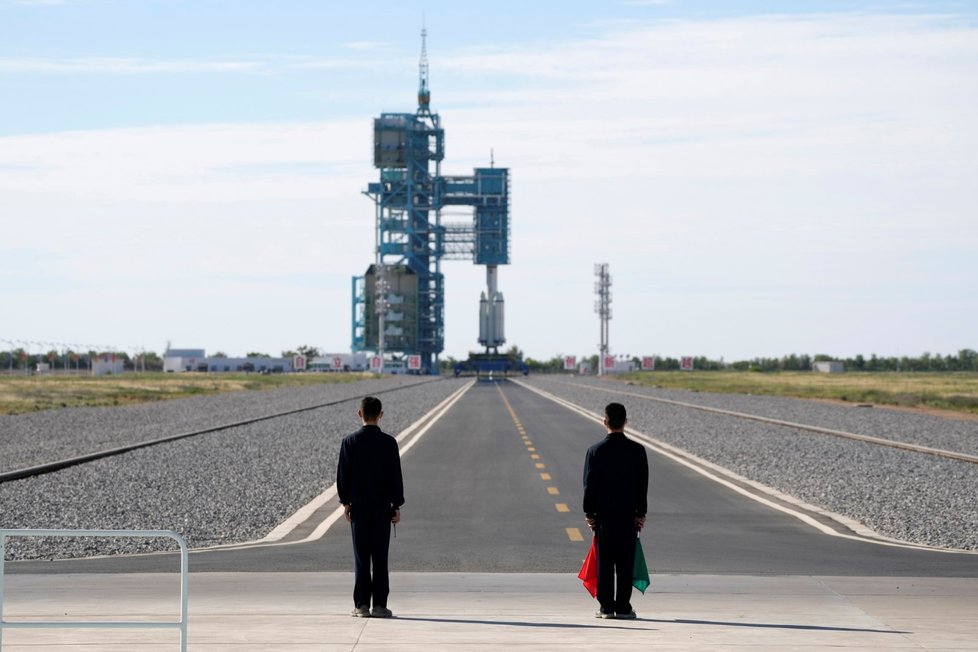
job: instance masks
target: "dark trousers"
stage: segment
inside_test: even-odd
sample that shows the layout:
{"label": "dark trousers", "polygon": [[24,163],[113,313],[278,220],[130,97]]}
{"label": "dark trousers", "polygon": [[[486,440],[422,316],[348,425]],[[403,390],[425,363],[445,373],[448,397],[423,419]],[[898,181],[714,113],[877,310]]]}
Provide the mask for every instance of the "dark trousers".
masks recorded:
{"label": "dark trousers", "polygon": [[597,543],[597,558],[598,576],[597,599],[603,612],[630,613],[632,609],[630,602],[632,590],[632,575],[636,545],[635,517],[613,519],[602,519],[596,531]]}
{"label": "dark trousers", "polygon": [[355,563],[354,605],[370,607],[372,602],[373,606],[386,607],[389,591],[388,559],[391,525],[391,515],[389,510],[378,513],[355,514],[352,524],[352,534]]}

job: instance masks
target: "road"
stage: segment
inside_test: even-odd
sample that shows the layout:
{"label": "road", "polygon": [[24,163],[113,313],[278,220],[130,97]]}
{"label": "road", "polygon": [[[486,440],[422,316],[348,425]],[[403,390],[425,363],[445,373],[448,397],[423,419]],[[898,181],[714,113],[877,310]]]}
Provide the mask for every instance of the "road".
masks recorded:
{"label": "road", "polygon": [[[391,547],[391,569],[397,571],[539,572],[576,573],[591,539],[583,520],[581,474],[585,449],[605,436],[601,426],[514,383],[476,383],[402,458],[407,501]],[[649,452],[651,480],[648,521],[642,540],[652,573],[691,574],[978,577],[978,554],[954,554],[887,546],[826,535],[789,514],[771,508],[700,475],[684,465]],[[348,525],[340,519],[320,540],[305,543],[198,552],[191,554],[190,571],[351,571],[352,553]],[[175,555],[146,556],[49,563],[8,564],[8,572],[140,572],[175,569]],[[321,514],[337,507],[335,497]]]}

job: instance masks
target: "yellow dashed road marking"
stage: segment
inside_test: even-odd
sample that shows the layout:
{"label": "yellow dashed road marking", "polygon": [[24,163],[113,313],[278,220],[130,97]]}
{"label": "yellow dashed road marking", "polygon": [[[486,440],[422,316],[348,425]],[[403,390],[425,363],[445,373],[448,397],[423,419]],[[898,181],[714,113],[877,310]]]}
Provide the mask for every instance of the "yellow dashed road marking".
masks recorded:
{"label": "yellow dashed road marking", "polygon": [[[518,432],[527,447],[527,451],[532,454],[529,456],[534,460],[540,460],[540,456],[537,452],[523,425],[514,410],[501,388],[497,386],[497,389],[515,425]],[[570,541],[575,542],[584,541],[584,537],[578,528],[566,528],[566,532]],[[567,513],[570,511],[567,503],[555,503],[555,510],[561,513]],[[554,486],[547,486],[547,492],[551,495],[559,495],[560,493],[558,488]],[[552,481],[552,477],[550,473],[540,473],[541,480],[546,481]],[[534,466],[538,469],[542,469],[546,468],[544,463],[537,461]]]}

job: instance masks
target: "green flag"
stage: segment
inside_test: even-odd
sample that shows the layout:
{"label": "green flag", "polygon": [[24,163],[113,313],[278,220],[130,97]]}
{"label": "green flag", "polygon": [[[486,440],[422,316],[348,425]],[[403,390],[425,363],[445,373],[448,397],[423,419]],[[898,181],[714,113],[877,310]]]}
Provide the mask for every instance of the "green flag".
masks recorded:
{"label": "green flag", "polygon": [[635,551],[632,575],[632,582],[634,587],[644,594],[650,583],[650,578],[643,551],[640,540],[637,536],[636,538],[636,547]]}

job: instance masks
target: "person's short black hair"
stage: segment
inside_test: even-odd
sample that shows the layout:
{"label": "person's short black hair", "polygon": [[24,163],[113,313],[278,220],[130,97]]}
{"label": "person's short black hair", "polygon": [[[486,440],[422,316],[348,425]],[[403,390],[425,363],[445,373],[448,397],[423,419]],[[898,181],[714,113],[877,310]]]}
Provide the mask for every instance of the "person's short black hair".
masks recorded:
{"label": "person's short black hair", "polygon": [[619,403],[614,402],[608,404],[605,409],[605,415],[608,422],[608,426],[614,430],[619,430],[623,428],[627,419],[625,406]]}
{"label": "person's short black hair", "polygon": [[382,410],[382,404],[379,398],[368,396],[363,398],[360,404],[360,408],[363,420],[371,421],[375,420],[379,417]]}

